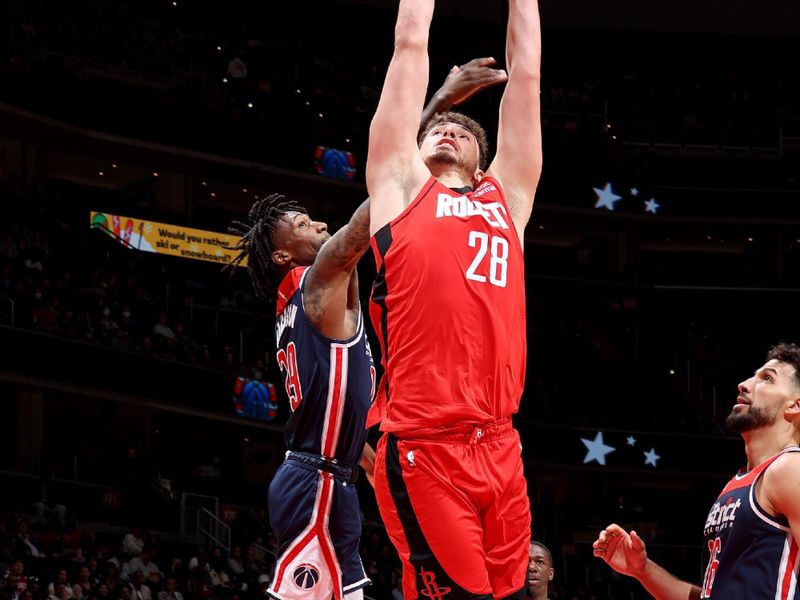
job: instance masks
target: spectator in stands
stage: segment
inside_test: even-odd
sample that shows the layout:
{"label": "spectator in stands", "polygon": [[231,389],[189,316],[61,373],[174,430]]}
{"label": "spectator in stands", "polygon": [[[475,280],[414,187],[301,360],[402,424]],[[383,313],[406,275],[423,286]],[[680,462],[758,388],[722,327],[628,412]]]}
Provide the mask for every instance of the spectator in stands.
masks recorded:
{"label": "spectator in stands", "polygon": [[228,570],[234,580],[238,581],[242,579],[245,571],[244,567],[244,563],[242,559],[242,551],[240,546],[236,546],[232,549],[230,558],[228,560]]}
{"label": "spectator in stands", "polygon": [[59,536],[52,546],[51,553],[52,558],[61,561],[69,561],[81,563],[85,561],[85,558],[82,549],[74,544],[72,538],[69,534],[64,534],[63,536]]}
{"label": "spectator in stands", "polygon": [[205,552],[196,555],[197,562],[195,567],[190,570],[187,583],[188,588],[191,598],[198,599],[211,598],[213,595],[210,577],[210,569]]}
{"label": "spectator in stands", "polygon": [[206,555],[206,550],[204,546],[198,545],[195,554],[189,561],[188,566],[189,573],[195,570],[202,564],[207,571],[208,565]]}
{"label": "spectator in stands", "polygon": [[208,572],[209,578],[209,583],[216,597],[224,594],[233,587],[229,576],[227,572],[227,562],[222,555],[221,549],[218,546],[212,549]]}
{"label": "spectator in stands", "polygon": [[132,600],[132,589],[129,585],[125,584],[121,584],[117,589],[115,595],[114,593],[115,600]]}
{"label": "spectator in stands", "polygon": [[21,592],[18,588],[18,577],[14,572],[9,572],[6,579],[6,583],[5,587],[3,591],[3,595],[9,600],[18,600]]}
{"label": "spectator in stands", "polygon": [[91,572],[87,566],[83,566],[79,569],[77,581],[73,587],[73,590],[80,589],[80,598],[89,598],[93,590],[94,585],[91,579]]}
{"label": "spectator in stands", "polygon": [[184,600],[183,596],[179,590],[178,592],[178,586],[176,578],[172,577],[168,577],[165,582],[165,589],[158,593],[158,600]]}
{"label": "spectator in stands", "polygon": [[93,594],[91,596],[91,600],[110,600],[111,594],[110,588],[107,584],[103,583],[99,583],[96,587]]}
{"label": "spectator in stands", "polygon": [[161,311],[159,315],[157,323],[153,327],[152,331],[156,339],[160,339],[164,341],[171,342],[175,341],[175,334],[171,327],[169,326],[166,312]]}
{"label": "spectator in stands", "polygon": [[48,600],[70,600],[72,597],[72,590],[70,585],[62,583],[56,583],[52,590],[48,589]]}
{"label": "spectator in stands", "polygon": [[67,599],[72,597],[71,588],[72,587],[68,580],[68,573],[66,569],[60,569],[58,572],[54,581],[48,584],[47,589],[48,596],[59,596],[56,589],[58,585],[62,586],[66,594]]}
{"label": "spectator in stands", "polygon": [[139,571],[144,575],[145,582],[149,585],[160,586],[164,574],[152,560],[153,551],[151,546],[144,546],[140,555],[134,557],[124,565],[121,575],[121,579],[126,580],[130,579],[130,574]]}
{"label": "spectator in stands", "polygon": [[[131,531],[124,536],[122,543],[122,549],[125,555],[132,557],[140,555],[145,545],[145,535],[141,527],[134,527]],[[118,568],[122,568],[121,563]]]}
{"label": "spectator in stands", "polygon": [[[101,583],[106,585],[109,589],[111,593],[117,588],[121,581],[119,575],[119,571],[114,562],[109,561],[105,564],[104,571],[104,575],[101,580]],[[110,560],[117,560],[115,556]],[[120,550],[121,552],[121,545]]]}
{"label": "spectator in stands", "polygon": [[17,532],[15,540],[15,555],[18,559],[31,557],[34,558],[44,558],[46,555],[39,542],[31,537],[28,531],[28,523],[21,518],[17,525]]}
{"label": "spectator in stands", "polygon": [[131,577],[130,590],[131,600],[152,600],[152,596],[150,588],[146,585],[144,585],[144,574],[139,570],[132,572]]}

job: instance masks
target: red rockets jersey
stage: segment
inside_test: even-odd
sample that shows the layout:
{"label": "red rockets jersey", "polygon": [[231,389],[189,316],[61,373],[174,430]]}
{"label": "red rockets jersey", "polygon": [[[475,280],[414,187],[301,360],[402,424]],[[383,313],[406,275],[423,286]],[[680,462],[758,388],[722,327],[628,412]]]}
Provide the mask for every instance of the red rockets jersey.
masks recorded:
{"label": "red rockets jersey", "polygon": [[371,296],[370,314],[381,343],[384,374],[368,424],[382,420],[381,430],[397,433],[410,432],[419,435],[457,426],[492,422],[509,416],[517,410],[523,386],[526,360],[524,269],[522,247],[498,182],[487,176],[474,191],[454,191],[431,177],[403,212],[377,232],[371,240],[378,271]]}
{"label": "red rockets jersey", "polygon": [[788,452],[800,452],[799,447],[790,447],[749,471],[736,475],[724,488],[710,511],[704,528],[705,544],[704,553],[705,572],[700,598],[727,600],[800,600],[800,588],[797,583],[800,566],[800,550],[790,531],[787,519],[768,514],[757,501],[755,492],[756,484],[770,465],[779,457]]}

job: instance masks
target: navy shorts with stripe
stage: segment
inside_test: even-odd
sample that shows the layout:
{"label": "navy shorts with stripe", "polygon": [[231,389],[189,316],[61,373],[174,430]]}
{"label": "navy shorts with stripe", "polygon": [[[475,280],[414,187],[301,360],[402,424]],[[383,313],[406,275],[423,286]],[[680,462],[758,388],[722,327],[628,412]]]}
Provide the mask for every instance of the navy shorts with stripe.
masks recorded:
{"label": "navy shorts with stripe", "polygon": [[[369,584],[359,553],[359,541],[362,529],[356,486],[343,479],[301,463],[284,461],[276,473],[269,487],[270,524],[278,542],[277,555],[279,561],[272,587],[274,588],[278,577],[282,558],[289,552],[303,552],[296,547],[308,533],[314,521],[324,528],[324,517],[327,512],[327,535],[323,535],[322,544],[331,544],[342,576],[342,591],[346,594]],[[286,572],[283,578],[291,578],[294,574]],[[281,597],[281,593],[273,593],[274,597]],[[320,506],[321,490],[323,502]]]}

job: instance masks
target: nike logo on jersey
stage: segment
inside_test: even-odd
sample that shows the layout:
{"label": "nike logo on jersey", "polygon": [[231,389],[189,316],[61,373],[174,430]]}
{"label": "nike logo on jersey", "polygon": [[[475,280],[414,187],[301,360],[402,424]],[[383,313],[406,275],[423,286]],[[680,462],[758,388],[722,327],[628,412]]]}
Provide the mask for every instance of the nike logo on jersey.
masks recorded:
{"label": "nike logo on jersey", "polygon": [[445,193],[438,193],[436,218],[452,217],[463,218],[468,218],[474,216],[480,216],[484,218],[489,225],[504,229],[509,229],[507,219],[508,215],[504,206],[498,202],[491,202],[483,203],[472,200],[463,195],[455,197]]}
{"label": "nike logo on jersey", "polygon": [[294,327],[297,310],[297,306],[293,304],[289,304],[280,316],[276,320],[275,330],[276,332],[276,340],[279,344],[284,330],[288,327]]}
{"label": "nike logo on jersey", "polygon": [[735,503],[731,500],[723,506],[719,501],[713,505],[707,519],[704,530],[707,536],[713,527],[718,531],[727,527],[728,523],[732,523],[735,519],[735,513],[742,504],[741,499],[737,499]]}

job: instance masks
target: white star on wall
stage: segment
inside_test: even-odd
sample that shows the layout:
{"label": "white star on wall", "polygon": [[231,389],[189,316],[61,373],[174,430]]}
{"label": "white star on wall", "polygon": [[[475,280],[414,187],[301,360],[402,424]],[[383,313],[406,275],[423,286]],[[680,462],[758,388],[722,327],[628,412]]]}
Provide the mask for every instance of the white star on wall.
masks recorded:
{"label": "white star on wall", "polygon": [[603,440],[603,436],[602,432],[598,432],[594,440],[592,440],[581,438],[582,443],[587,447],[587,453],[583,461],[584,465],[585,464],[595,460],[601,465],[606,465],[606,455],[614,451],[614,448],[605,444]]}
{"label": "white star on wall", "polygon": [[615,210],[614,203],[622,197],[617,195],[612,191],[611,183],[607,183],[604,188],[593,188],[593,189],[597,196],[597,200],[594,208],[605,208],[611,211]]}
{"label": "white star on wall", "polygon": [[627,437],[627,445],[630,446],[635,446],[637,441],[635,437],[631,435]]}
{"label": "white star on wall", "polygon": [[644,452],[645,460],[645,464],[655,467],[657,466],[657,461],[661,458],[655,451],[653,447],[649,452]]}
{"label": "white star on wall", "polygon": [[653,197],[649,200],[644,202],[645,208],[645,212],[650,212],[648,213],[656,214],[660,206]]}
{"label": "white star on wall", "polygon": [[639,189],[635,187],[631,188],[630,187],[630,192],[631,196],[636,197],[638,197],[639,193]]}

